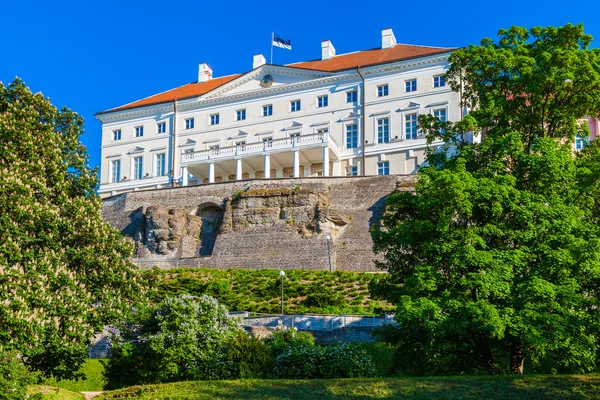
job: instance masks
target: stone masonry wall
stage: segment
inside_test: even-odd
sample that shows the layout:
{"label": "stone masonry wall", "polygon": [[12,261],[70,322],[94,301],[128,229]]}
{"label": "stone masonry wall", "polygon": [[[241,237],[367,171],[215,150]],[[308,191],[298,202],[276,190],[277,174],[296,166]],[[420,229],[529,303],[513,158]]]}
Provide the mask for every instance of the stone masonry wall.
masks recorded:
{"label": "stone masonry wall", "polygon": [[166,265],[173,260],[184,260],[197,265],[218,268],[329,269],[327,234],[332,236],[331,259],[334,270],[374,271],[370,229],[379,219],[384,209],[385,197],[395,190],[412,190],[415,176],[391,176],[364,177],[328,177],[252,180],[133,192],[122,194],[104,199],[103,216],[106,221],[132,239],[136,245],[136,261],[148,264]]}

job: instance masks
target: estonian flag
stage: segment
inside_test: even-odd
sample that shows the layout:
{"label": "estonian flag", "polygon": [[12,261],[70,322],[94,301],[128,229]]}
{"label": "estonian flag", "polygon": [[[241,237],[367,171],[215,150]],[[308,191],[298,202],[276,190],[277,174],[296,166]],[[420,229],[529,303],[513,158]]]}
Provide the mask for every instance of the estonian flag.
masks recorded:
{"label": "estonian flag", "polygon": [[279,35],[275,34],[273,38],[272,45],[275,46],[286,49],[291,50],[292,48],[291,44],[291,40],[281,38]]}

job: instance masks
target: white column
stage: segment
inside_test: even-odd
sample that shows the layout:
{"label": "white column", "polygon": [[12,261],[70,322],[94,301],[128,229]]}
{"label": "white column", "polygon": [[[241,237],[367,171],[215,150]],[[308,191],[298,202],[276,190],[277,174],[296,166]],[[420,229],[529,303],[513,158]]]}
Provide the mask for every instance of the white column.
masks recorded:
{"label": "white column", "polygon": [[182,167],[182,186],[188,186],[188,173],[187,166],[183,166],[185,167]]}
{"label": "white column", "polygon": [[332,175],[335,176],[341,176],[341,171],[340,164],[341,164],[340,160],[334,160],[333,163],[333,168]]}
{"label": "white column", "polygon": [[265,154],[264,157],[264,178],[266,179],[270,178],[270,172],[271,168],[270,163],[270,156],[267,154]]}
{"label": "white column", "polygon": [[242,160],[243,159],[240,158],[236,159],[236,180],[242,180],[243,175],[242,164]]}
{"label": "white column", "polygon": [[324,146],[323,149],[323,159],[322,163],[323,169],[323,176],[329,176],[329,151],[328,146]]}
{"label": "white column", "polygon": [[300,166],[299,163],[299,150],[294,150],[293,153],[293,177],[295,178],[299,177]]}
{"label": "white column", "polygon": [[209,165],[209,175],[208,179],[209,183],[214,183],[215,179],[215,167],[214,162],[210,162]]}

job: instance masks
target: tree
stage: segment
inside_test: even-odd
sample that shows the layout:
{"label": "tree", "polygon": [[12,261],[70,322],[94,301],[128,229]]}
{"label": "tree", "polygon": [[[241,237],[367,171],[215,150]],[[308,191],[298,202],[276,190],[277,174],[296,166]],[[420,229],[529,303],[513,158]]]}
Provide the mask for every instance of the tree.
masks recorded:
{"label": "tree", "polygon": [[127,260],[132,254],[132,246],[124,241],[119,233],[104,223],[101,217],[101,201],[95,193],[97,182],[97,171],[88,167],[86,150],[78,140],[83,131],[83,119],[67,108],[59,110],[40,94],[33,94],[18,78],[7,86],[0,84],[0,344],[8,350],[17,350],[29,368],[60,378],[74,377],[87,354],[86,350],[94,331],[122,317],[144,293],[138,270]]}
{"label": "tree", "polygon": [[[531,360],[531,369],[584,372],[594,367],[598,350],[598,291],[600,287],[600,232],[599,215],[600,143],[596,141],[579,153],[572,151],[575,134],[588,134],[580,118],[600,115],[600,50],[589,48],[592,38],[584,32],[582,24],[559,27],[500,30],[497,44],[490,39],[453,52],[446,78],[453,90],[461,93],[462,106],[472,111],[460,122],[441,122],[431,116],[422,116],[418,121],[430,144],[441,137],[443,146],[428,149],[427,165],[420,170],[414,192],[391,194],[381,228],[373,233],[376,251],[385,256],[378,266],[389,271],[378,292],[396,302],[400,328],[386,331],[399,346],[397,359],[406,372],[415,374],[471,372],[479,368],[491,374],[502,372],[523,373],[526,358]],[[462,140],[470,132],[483,132],[481,143],[470,144]]]}

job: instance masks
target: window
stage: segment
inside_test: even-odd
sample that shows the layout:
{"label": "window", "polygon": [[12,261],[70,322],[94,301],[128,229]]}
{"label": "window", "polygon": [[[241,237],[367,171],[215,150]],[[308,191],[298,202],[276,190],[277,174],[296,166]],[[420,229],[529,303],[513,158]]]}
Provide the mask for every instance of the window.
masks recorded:
{"label": "window", "polygon": [[210,115],[210,125],[218,125],[220,121],[220,117],[218,113],[216,114],[214,114]]}
{"label": "window", "polygon": [[272,115],[273,111],[273,106],[271,105],[264,105],[263,108],[263,117],[270,116]]}
{"label": "window", "polygon": [[442,122],[446,122],[446,109],[437,109],[439,110],[434,110],[434,116],[440,120]]}
{"label": "window", "polygon": [[118,129],[113,131],[112,139],[116,141],[117,140],[121,140],[121,129]]}
{"label": "window", "polygon": [[417,115],[416,113],[414,114],[410,114],[405,116],[405,135],[406,139],[416,139],[418,134],[417,129]]}
{"label": "window", "polygon": [[133,179],[142,179],[143,175],[143,159],[140,155],[140,157],[135,157],[134,160],[134,172]]}
{"label": "window", "polygon": [[378,162],[378,175],[389,175],[389,161]]}
{"label": "window", "polygon": [[120,181],[121,171],[120,173],[121,166],[121,162],[120,160],[116,160],[111,162],[111,182],[118,182]]}
{"label": "window", "polygon": [[318,108],[327,107],[328,105],[328,96],[326,95],[322,95],[324,96],[318,96],[317,100],[317,104]]}
{"label": "window", "polygon": [[215,150],[220,148],[220,145],[218,144],[214,145],[209,145],[208,148],[210,150]]}
{"label": "window", "polygon": [[438,76],[434,76],[434,88],[440,87],[444,87],[445,85],[445,75],[440,75]]}
{"label": "window", "polygon": [[263,143],[266,143],[264,144],[268,147],[271,147],[272,145],[273,138],[271,137],[266,137],[262,139]]}
{"label": "window", "polygon": [[350,166],[346,168],[346,176],[358,176],[358,170],[357,166]]}
{"label": "window", "polygon": [[142,137],[144,131],[143,126],[137,126],[139,127],[135,127],[135,137]]}
{"label": "window", "polygon": [[158,176],[162,176],[166,175],[166,155],[165,153],[161,153],[156,155],[156,175]]}
{"label": "window", "polygon": [[236,110],[236,120],[238,121],[245,120],[246,118],[246,109]]}
{"label": "window", "polygon": [[193,129],[194,127],[194,118],[187,118],[189,119],[185,119],[185,129]]}
{"label": "window", "polygon": [[349,103],[356,103],[357,101],[357,91],[355,90],[351,91],[346,92],[346,102]]}
{"label": "window", "polygon": [[246,141],[244,139],[243,141],[239,141],[234,144],[242,149],[240,150],[245,150]]}
{"label": "window", "polygon": [[157,132],[158,134],[165,133],[166,131],[166,123],[164,122],[159,122],[161,123],[157,123]]}
{"label": "window", "polygon": [[327,127],[323,128],[320,128],[316,130],[316,133],[319,134],[327,134],[329,130],[329,128]]}
{"label": "window", "polygon": [[378,134],[377,139],[377,143],[388,143],[389,141],[389,118],[382,118],[377,120],[377,132]]}
{"label": "window", "polygon": [[349,124],[351,125],[346,125],[346,148],[349,149],[357,148],[358,146],[358,125],[356,124]]}
{"label": "window", "polygon": [[294,100],[290,102],[290,111],[293,112],[300,111],[301,107],[301,101],[299,100]]}
{"label": "window", "polygon": [[383,97],[388,96],[389,92],[389,88],[387,84],[383,85],[381,85],[377,87],[378,92],[378,97]]}
{"label": "window", "polygon": [[577,134],[575,140],[575,148],[578,150],[580,150],[584,148],[589,145],[589,136],[585,136]]}
{"label": "window", "polygon": [[290,133],[289,136],[291,138],[296,138],[300,136],[300,133],[298,132],[294,132],[296,133]]}
{"label": "window", "polygon": [[417,80],[415,79],[411,79],[413,80],[409,80],[405,81],[405,91],[408,92],[412,92],[417,90]]}

